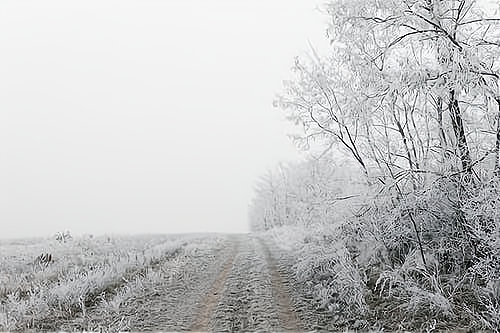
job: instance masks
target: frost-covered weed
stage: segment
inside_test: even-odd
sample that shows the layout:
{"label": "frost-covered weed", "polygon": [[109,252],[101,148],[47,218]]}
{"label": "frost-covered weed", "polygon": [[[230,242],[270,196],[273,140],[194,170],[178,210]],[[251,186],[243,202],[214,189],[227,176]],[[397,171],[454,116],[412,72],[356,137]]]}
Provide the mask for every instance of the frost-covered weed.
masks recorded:
{"label": "frost-covered weed", "polygon": [[364,314],[367,310],[364,298],[364,287],[359,274],[353,265],[346,249],[340,242],[330,247],[314,247],[309,244],[305,244],[298,254],[300,259],[298,263],[295,267],[296,271],[297,280],[308,285],[318,303],[319,308],[326,309],[329,311],[342,313],[347,316],[355,317]]}
{"label": "frost-covered weed", "polygon": [[[450,300],[444,295],[437,276],[429,272],[423,265],[416,250],[412,250],[406,257],[404,263],[400,266],[392,270],[386,270],[381,273],[375,285],[375,290],[380,298],[394,299],[393,305],[395,310],[404,312],[408,314],[407,319],[412,320],[423,318],[429,320],[438,318],[442,320],[450,319],[453,311]],[[398,300],[405,300],[405,302],[397,301]]]}

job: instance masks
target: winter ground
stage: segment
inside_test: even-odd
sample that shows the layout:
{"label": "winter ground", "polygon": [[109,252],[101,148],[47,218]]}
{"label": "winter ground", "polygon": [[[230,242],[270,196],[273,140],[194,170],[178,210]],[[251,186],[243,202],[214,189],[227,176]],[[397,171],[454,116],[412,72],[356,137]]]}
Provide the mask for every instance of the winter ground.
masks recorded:
{"label": "winter ground", "polygon": [[[0,242],[0,331],[38,332],[43,331],[92,331],[111,332],[124,331],[147,332],[200,331],[232,332],[367,331],[416,331],[404,328],[405,322],[400,322],[400,329],[395,329],[391,318],[398,316],[388,312],[383,316],[379,316],[389,305],[374,303],[368,295],[366,299],[377,318],[373,325],[370,318],[357,313],[358,282],[353,269],[341,264],[341,252],[322,231],[316,239],[313,233],[306,235],[292,228],[283,228],[277,231],[255,234],[196,234],[119,237],[81,237],[62,242],[52,239],[13,240]],[[423,321],[418,332],[437,332],[459,327],[450,322],[436,325],[436,321]],[[50,263],[37,259],[51,254]],[[409,317],[419,314],[408,312]],[[466,332],[456,329],[451,332]]]}
{"label": "winter ground", "polygon": [[[0,248],[1,285],[0,290],[0,331],[104,330],[109,331],[255,331],[259,330],[300,331],[306,328],[293,308],[286,276],[278,269],[279,250],[268,237],[245,234],[237,235],[214,234],[194,235],[171,236],[109,237],[72,239],[64,243],[45,239],[32,240],[2,241]],[[51,253],[52,261],[44,264],[36,258],[43,253]]]}

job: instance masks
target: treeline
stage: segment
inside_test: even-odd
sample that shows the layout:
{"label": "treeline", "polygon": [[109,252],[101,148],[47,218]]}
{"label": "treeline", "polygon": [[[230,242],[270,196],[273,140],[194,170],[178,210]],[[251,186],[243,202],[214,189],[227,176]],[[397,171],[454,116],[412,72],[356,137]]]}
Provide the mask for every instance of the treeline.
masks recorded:
{"label": "treeline", "polygon": [[[329,19],[327,33],[331,46],[330,54],[323,56],[313,53],[309,59],[297,59],[293,67],[293,76],[276,102],[290,121],[303,126],[304,132],[294,138],[298,146],[306,149],[311,146],[328,150],[325,156],[337,156],[342,152],[357,168],[348,167],[358,174],[343,175],[343,168],[332,163],[332,157],[279,168],[262,179],[250,210],[253,230],[268,230],[285,225],[325,225],[323,235],[304,236],[308,244],[299,251],[309,264],[296,264],[297,274],[319,266],[349,273],[351,286],[339,284],[335,273],[328,279],[315,280],[315,274],[305,274],[317,287],[310,290],[320,303],[341,305],[353,311],[336,313],[337,306],[328,307],[347,326],[356,318],[366,318],[365,327],[381,325],[390,329],[420,329],[466,327],[493,329],[500,327],[500,50],[500,5],[491,9],[479,0],[388,0],[337,0],[326,3],[323,10]],[[353,196],[350,180],[354,180],[361,199],[353,207],[343,206],[341,215],[335,209],[339,198]],[[330,248],[330,263],[322,254],[321,259],[307,258],[318,251],[317,247]],[[351,289],[350,296],[357,300],[355,305],[341,291]],[[345,250],[349,255],[338,256]]]}
{"label": "treeline", "polygon": [[361,208],[360,204],[365,197],[367,186],[366,182],[359,174],[359,168],[344,159],[337,160],[328,157],[316,158],[311,157],[303,161],[279,165],[275,170],[269,170],[267,174],[261,177],[255,187],[255,196],[249,211],[249,219],[252,231],[264,231],[275,227],[288,226],[316,226],[328,223],[334,223],[352,214],[352,211]]}

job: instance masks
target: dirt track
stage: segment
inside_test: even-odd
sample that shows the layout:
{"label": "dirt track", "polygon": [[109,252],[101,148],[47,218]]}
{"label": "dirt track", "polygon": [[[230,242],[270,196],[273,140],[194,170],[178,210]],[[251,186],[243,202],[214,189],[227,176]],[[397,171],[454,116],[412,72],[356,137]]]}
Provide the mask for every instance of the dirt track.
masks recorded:
{"label": "dirt track", "polygon": [[232,236],[231,245],[228,250],[231,251],[231,256],[225,263],[222,270],[213,283],[209,293],[204,298],[202,308],[195,323],[189,328],[193,331],[254,331],[263,330],[286,331],[301,331],[297,317],[292,309],[290,299],[283,278],[280,274],[272,258],[267,244],[262,240],[254,236],[240,235]]}

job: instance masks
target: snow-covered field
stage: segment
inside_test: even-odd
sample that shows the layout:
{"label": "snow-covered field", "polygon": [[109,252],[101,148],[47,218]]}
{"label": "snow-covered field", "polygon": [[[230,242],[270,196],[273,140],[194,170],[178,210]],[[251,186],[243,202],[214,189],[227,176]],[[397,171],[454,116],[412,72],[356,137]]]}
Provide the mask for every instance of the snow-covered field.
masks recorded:
{"label": "snow-covered field", "polygon": [[[187,235],[81,238],[62,243],[47,239],[4,241],[0,242],[0,331],[55,330],[177,330],[189,328],[202,306],[202,300],[228,255],[228,235],[196,235]],[[37,257],[51,255],[51,262],[42,263]]]}

